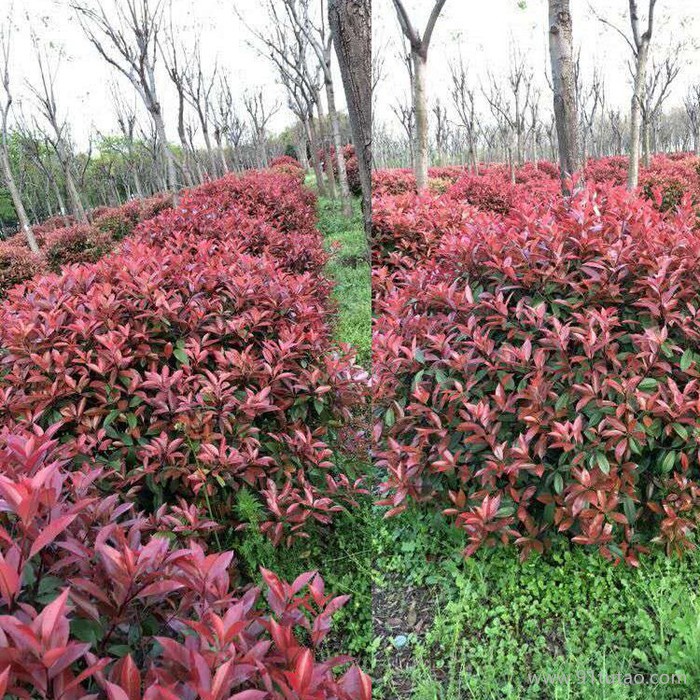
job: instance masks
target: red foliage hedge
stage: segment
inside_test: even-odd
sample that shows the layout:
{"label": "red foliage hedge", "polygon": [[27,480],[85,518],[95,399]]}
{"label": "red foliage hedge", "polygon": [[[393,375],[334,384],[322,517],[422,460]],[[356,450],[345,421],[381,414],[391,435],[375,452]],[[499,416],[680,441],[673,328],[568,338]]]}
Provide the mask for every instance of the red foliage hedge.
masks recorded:
{"label": "red foliage hedge", "polygon": [[301,575],[291,585],[262,569],[267,596],[254,587],[241,588],[231,577],[236,573],[233,552],[209,553],[191,533],[204,530],[210,523],[194,522],[188,509],[159,510],[151,519],[138,514],[115,493],[104,497],[96,487],[103,470],[88,463],[76,470],[64,460],[64,452],[51,437],[52,431],[4,433],[0,445],[0,696],[124,700],[287,700],[292,697],[337,700],[367,700],[372,696],[370,680],[353,664],[339,677],[333,672],[350,660],[341,656],[321,662],[318,648],[330,629],[331,617],[348,599],[325,594],[323,581],[314,571]]}
{"label": "red foliage hedge", "polygon": [[[218,537],[244,525],[236,519],[238,493],[242,488],[258,500],[262,514],[258,527],[276,544],[308,535],[313,523],[326,524],[362,490],[334,464],[331,442],[365,400],[366,378],[347,349],[335,346],[331,338],[330,284],[320,269],[326,258],[314,222],[314,199],[295,176],[272,171],[227,178],[184,193],[179,207],[140,224],[115,253],[92,264],[73,265],[11,289],[0,309],[2,360],[0,394],[0,695],[127,700],[290,700],[366,700],[372,695],[369,679],[344,656],[322,660],[319,646],[329,632],[331,617],[347,600],[325,594],[322,578],[310,571],[289,585],[263,570],[267,594],[240,583],[233,552],[220,550]],[[71,234],[76,247],[95,232],[75,226]]]}
{"label": "red foliage hedge", "polygon": [[115,246],[117,241],[132,233],[139,222],[151,219],[159,213],[172,207],[172,196],[163,194],[142,200],[135,200],[115,208],[98,208],[91,211],[91,224],[80,224],[72,216],[55,216],[32,228],[40,249],[39,256],[29,252],[26,236],[21,232],[4,241],[0,241],[0,297],[12,286],[29,280],[36,274],[49,270],[57,272],[65,265],[94,262],[98,260]]}
{"label": "red foliage hedge", "polygon": [[[242,178],[230,177],[186,194],[177,212],[167,212],[140,228],[135,238],[124,243],[120,252],[95,264],[66,268],[61,276],[39,277],[18,290],[12,290],[0,312],[4,375],[0,380],[2,419],[20,424],[61,425],[57,434],[74,456],[105,464],[107,487],[128,490],[147,508],[182,498],[205,500],[220,522],[233,526],[235,492],[246,486],[258,494],[268,514],[260,526],[275,542],[306,534],[311,521],[326,523],[345,505],[353,505],[357,489],[333,464],[329,442],[363,400],[364,376],[347,350],[333,345],[330,329],[329,283],[317,268],[323,258],[321,238],[308,232],[312,210],[307,192],[291,176],[254,174]],[[272,246],[251,254],[250,236],[270,221],[284,229]],[[309,250],[309,271],[292,270],[297,263],[278,251],[284,235],[292,252],[299,246],[296,235]],[[242,210],[262,212],[244,226]]]}
{"label": "red foliage hedge", "polygon": [[[535,197],[518,199],[509,215],[483,215],[444,235],[439,248],[414,269],[408,264],[400,272],[376,271],[374,356],[377,456],[385,477],[382,489],[393,514],[412,501],[436,502],[468,533],[468,555],[484,544],[514,541],[524,554],[545,547],[552,532],[564,533],[576,544],[595,546],[607,557],[633,563],[651,541],[677,551],[693,546],[700,515],[699,420],[700,404],[700,241],[696,215],[688,199],[676,209],[662,214],[649,201],[610,185],[590,185],[570,202]],[[410,210],[394,214],[399,232]],[[422,217],[423,202],[416,201],[415,216]]]}

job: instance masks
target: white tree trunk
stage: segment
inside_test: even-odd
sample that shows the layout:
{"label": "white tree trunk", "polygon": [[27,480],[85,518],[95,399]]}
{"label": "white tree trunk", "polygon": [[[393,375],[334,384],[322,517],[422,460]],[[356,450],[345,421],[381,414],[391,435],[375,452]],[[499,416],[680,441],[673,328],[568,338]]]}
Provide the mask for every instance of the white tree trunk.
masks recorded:
{"label": "white tree trunk", "polygon": [[4,180],[11,197],[22,231],[26,237],[29,248],[34,253],[39,253],[39,248],[32,229],[11,169],[8,155],[6,150],[3,146],[0,150],[0,160],[2,164],[3,174]]}
{"label": "white tree trunk", "polygon": [[419,192],[427,188],[428,184],[428,164],[429,160],[427,90],[426,84],[427,62],[427,57],[413,51],[412,55],[413,67],[413,99],[415,118],[414,170],[417,188]]}
{"label": "white tree trunk", "polygon": [[340,188],[340,192],[344,215],[349,218],[352,214],[352,211],[345,158],[343,153],[340,132],[338,116],[336,109],[334,88],[332,80],[327,78],[325,82],[326,93],[331,124],[333,140],[335,148],[336,161],[338,169],[338,179]]}
{"label": "white tree trunk", "polygon": [[649,42],[645,40],[640,47],[637,55],[633,94],[631,102],[630,145],[630,151],[627,186],[630,190],[638,187],[639,175],[639,164],[641,140],[641,100],[644,92]]}
{"label": "white tree trunk", "polygon": [[568,0],[549,0],[549,44],[552,74],[553,104],[558,138],[559,160],[562,191],[564,195],[570,194],[570,178],[580,171],[579,141],[572,29],[572,22]]}

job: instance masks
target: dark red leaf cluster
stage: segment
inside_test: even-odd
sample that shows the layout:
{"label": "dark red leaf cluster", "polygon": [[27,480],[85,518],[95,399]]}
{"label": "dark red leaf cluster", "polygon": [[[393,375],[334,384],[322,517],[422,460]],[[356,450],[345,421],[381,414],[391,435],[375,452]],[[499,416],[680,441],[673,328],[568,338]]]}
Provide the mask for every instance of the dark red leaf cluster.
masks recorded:
{"label": "dark red leaf cluster", "polygon": [[0,417],[6,425],[57,427],[57,435],[73,458],[97,462],[105,468],[100,488],[126,492],[148,511],[181,498],[205,506],[218,522],[235,528],[235,494],[244,487],[257,495],[265,514],[259,527],[276,543],[307,535],[312,523],[326,524],[362,490],[335,465],[330,445],[364,400],[367,380],[348,349],[337,347],[330,338],[334,312],[327,298],[330,284],[318,268],[325,259],[321,240],[313,225],[313,197],[290,175],[253,172],[243,177],[232,176],[184,194],[179,207],[139,226],[116,253],[94,264],[67,267],[61,275],[37,277],[23,288],[11,290],[0,312],[3,375],[0,379]]}
{"label": "dark red leaf cluster", "polygon": [[325,593],[323,580],[314,572],[305,573],[289,584],[263,568],[266,596],[257,588],[236,585],[234,552],[208,553],[198,537],[214,524],[199,520],[191,507],[161,508],[150,517],[137,514],[122,492],[104,496],[97,487],[105,471],[88,461],[79,468],[64,459],[68,451],[52,438],[57,429],[35,430],[3,432],[0,443],[0,695],[25,698],[137,700],[367,700],[372,696],[370,680],[353,664],[338,676],[337,671],[352,660],[342,657],[320,660],[319,646],[329,632],[332,615],[345,604],[348,596],[334,597]]}
{"label": "dark red leaf cluster", "polygon": [[[468,537],[467,553],[498,541],[515,543],[523,554],[544,548],[553,532],[565,533],[574,543],[596,547],[607,557],[633,564],[651,541],[677,552],[693,546],[700,517],[700,370],[700,234],[690,196],[686,195],[674,209],[661,213],[657,203],[612,185],[591,183],[568,202],[559,196],[526,196],[526,186],[508,214],[468,214],[457,231],[448,225],[442,238],[429,227],[426,201],[414,198],[414,209],[380,200],[378,211],[384,238],[390,237],[392,216],[401,238],[412,215],[421,222],[422,244],[397,242],[394,249],[424,257],[376,270],[374,353],[377,461],[384,472],[384,502],[395,514],[412,501],[434,502],[452,516]],[[435,199],[436,220],[443,221],[444,202]]]}

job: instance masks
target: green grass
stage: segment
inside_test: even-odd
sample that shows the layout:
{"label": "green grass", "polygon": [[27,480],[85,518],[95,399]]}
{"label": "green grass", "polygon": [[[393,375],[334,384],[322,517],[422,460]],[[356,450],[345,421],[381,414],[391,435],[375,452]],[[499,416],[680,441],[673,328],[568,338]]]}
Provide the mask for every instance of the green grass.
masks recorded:
{"label": "green grass", "polygon": [[336,282],[334,297],[338,305],[339,313],[336,334],[338,340],[351,345],[357,350],[359,362],[368,368],[371,361],[371,277],[359,200],[353,199],[353,218],[348,220],[343,214],[339,202],[320,197],[318,206],[319,216],[319,229],[323,233],[328,249],[333,254],[325,272]]}
{"label": "green grass", "polygon": [[[374,672],[378,698],[411,698],[415,700],[538,700],[547,698],[573,700],[648,698],[671,700],[700,697],[700,557],[696,554],[679,561],[658,551],[643,559],[640,570],[613,566],[594,553],[570,548],[562,539],[545,555],[532,557],[522,565],[513,549],[486,550],[467,560],[459,554],[464,544],[459,533],[439,516],[414,511],[385,522],[375,536],[378,558],[375,590],[394,599],[398,610],[410,608],[410,601],[421,600],[418,615],[397,614],[404,628],[388,630],[380,625],[373,643],[377,654]],[[623,674],[685,673],[685,683],[652,686],[617,683],[617,673]],[[543,674],[569,674],[570,682],[545,683]],[[592,684],[587,675],[592,671],[599,680],[616,681]],[[529,674],[541,674],[537,682]]]}

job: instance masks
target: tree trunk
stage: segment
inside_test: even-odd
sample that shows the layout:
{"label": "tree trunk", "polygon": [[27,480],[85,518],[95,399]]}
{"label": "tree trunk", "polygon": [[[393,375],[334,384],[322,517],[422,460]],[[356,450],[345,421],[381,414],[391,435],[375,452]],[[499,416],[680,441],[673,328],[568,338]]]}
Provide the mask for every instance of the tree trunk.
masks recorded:
{"label": "tree trunk", "polygon": [[316,101],[318,116],[318,121],[320,136],[320,140],[319,149],[324,153],[325,168],[325,172],[327,180],[328,190],[328,194],[331,199],[336,199],[336,183],[329,151],[326,147],[327,140],[326,137],[326,127],[324,118],[324,114],[320,99]]}
{"label": "tree trunk", "polygon": [[2,164],[3,173],[5,182],[10,194],[19,222],[21,229],[26,237],[29,248],[34,253],[39,253],[39,248],[19,192],[12,173],[8,155],[6,150],[3,146],[0,150],[0,160]]}
{"label": "tree trunk", "polygon": [[211,178],[214,179],[218,177],[218,165],[211,142],[208,126],[205,126],[205,119],[200,117],[200,123],[201,121],[204,140],[212,170],[211,174]]}
{"label": "tree trunk", "polygon": [[630,137],[630,151],[627,186],[630,190],[638,187],[641,129],[641,101],[645,86],[646,69],[649,43],[644,39],[637,53],[636,68],[634,82],[634,89],[631,104]]}
{"label": "tree trunk", "polygon": [[313,167],[316,178],[316,183],[319,196],[326,197],[327,193],[324,177],[319,155],[319,147],[315,127],[310,118],[304,119],[304,127],[306,131],[311,150],[312,162]]}
{"label": "tree trunk", "polygon": [[67,158],[64,163],[64,174],[67,191],[73,213],[76,219],[82,223],[87,223],[88,221],[86,213],[79,193],[72,174],[69,160]]}
{"label": "tree trunk", "polygon": [[412,54],[413,68],[413,97],[415,117],[415,131],[416,137],[414,170],[417,188],[419,192],[425,190],[428,185],[428,116],[426,83],[427,61],[427,55],[423,56],[413,50]]}
{"label": "tree trunk", "polygon": [[642,160],[644,168],[648,168],[650,164],[650,123],[648,119],[642,118]]}
{"label": "tree trunk", "polygon": [[362,205],[366,239],[370,241],[371,231],[371,174],[372,152],[371,78],[371,0],[329,0],[329,21],[345,91],[350,126],[357,159],[362,192]]}
{"label": "tree trunk", "polygon": [[573,51],[572,22],[568,0],[549,0],[549,43],[552,73],[553,103],[558,140],[559,159],[562,193],[568,196],[571,192],[570,185],[572,177],[578,173],[581,167],[579,151],[578,120],[577,114]]}
{"label": "tree trunk", "polygon": [[335,157],[338,170],[338,179],[343,212],[346,217],[352,217],[352,209],[349,190],[346,165],[340,133],[339,121],[336,109],[334,88],[332,79],[326,79],[325,84],[326,93],[333,140],[335,151]]}
{"label": "tree trunk", "polygon": [[156,132],[163,161],[166,167],[167,188],[172,193],[174,206],[177,206],[178,198],[178,186],[176,168],[174,156],[171,150],[170,150],[162,114],[158,105],[153,105],[150,111],[155,124]]}

